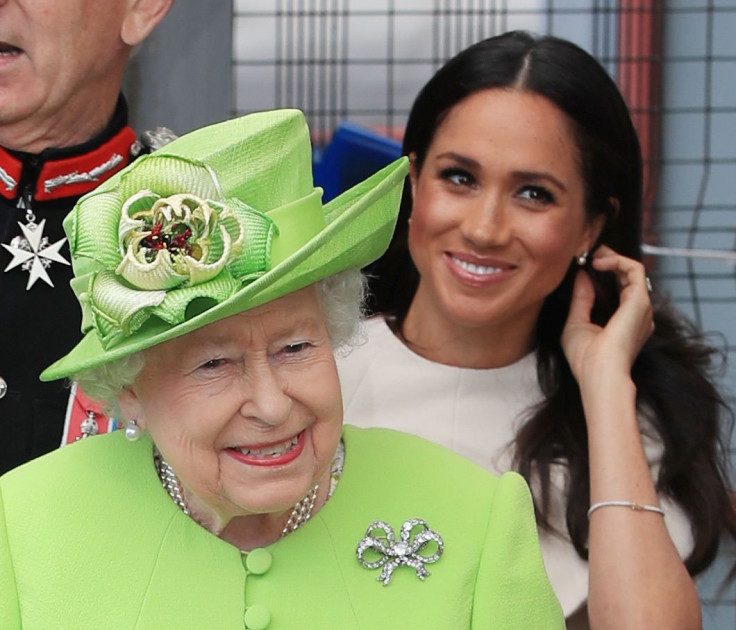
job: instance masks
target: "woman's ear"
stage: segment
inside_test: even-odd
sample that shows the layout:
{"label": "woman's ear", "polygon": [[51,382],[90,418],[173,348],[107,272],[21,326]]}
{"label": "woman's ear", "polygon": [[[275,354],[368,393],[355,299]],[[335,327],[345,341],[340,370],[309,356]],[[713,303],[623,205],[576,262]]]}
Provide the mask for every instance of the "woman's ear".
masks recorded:
{"label": "woman's ear", "polygon": [[409,175],[411,187],[412,200],[416,198],[416,193],[417,179],[419,174],[417,166],[416,153],[413,152],[409,154]]}
{"label": "woman's ear", "polygon": [[121,412],[124,420],[135,420],[141,429],[146,429],[146,423],[145,416],[143,412],[143,408],[137,395],[133,389],[129,386],[124,388],[116,397],[117,405]]}
{"label": "woman's ear", "polygon": [[173,4],[174,0],[128,0],[127,12],[121,25],[120,36],[124,43],[132,47],[143,41],[167,13]]}
{"label": "woman's ear", "polygon": [[595,219],[590,222],[586,229],[584,238],[585,244],[582,250],[589,252],[595,249],[600,242],[600,238],[607,222],[607,216],[604,214],[599,214]]}
{"label": "woman's ear", "polygon": [[608,200],[610,211],[610,220],[613,221],[617,219],[620,211],[620,203],[617,197],[609,197]]}
{"label": "woman's ear", "polygon": [[592,251],[600,244],[600,240],[607,223],[615,221],[620,209],[620,204],[618,199],[614,197],[609,197],[607,211],[599,213],[593,220],[589,221],[586,227],[584,237],[584,244],[583,251]]}

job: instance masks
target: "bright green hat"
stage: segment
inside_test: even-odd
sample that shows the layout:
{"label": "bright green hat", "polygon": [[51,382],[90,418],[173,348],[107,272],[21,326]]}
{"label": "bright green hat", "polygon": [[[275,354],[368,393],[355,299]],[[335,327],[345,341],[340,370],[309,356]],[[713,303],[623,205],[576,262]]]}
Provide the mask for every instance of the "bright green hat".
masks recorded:
{"label": "bright green hat", "polygon": [[279,110],[252,114],[194,131],[139,159],[81,199],[64,221],[75,277],[70,282],[83,310],[82,341],[40,375],[44,381],[65,377],[136,352],[298,290],[342,270],[362,267],[380,256],[388,246],[395,223],[408,160],[403,157],[323,206],[320,189],[313,186],[309,134],[303,114],[297,110]]}

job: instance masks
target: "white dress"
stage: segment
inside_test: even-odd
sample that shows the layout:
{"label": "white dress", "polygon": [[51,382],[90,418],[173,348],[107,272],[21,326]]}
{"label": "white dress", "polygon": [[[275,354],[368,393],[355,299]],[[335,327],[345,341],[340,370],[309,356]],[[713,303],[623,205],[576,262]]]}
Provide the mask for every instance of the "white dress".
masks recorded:
{"label": "white dress", "polygon": [[[376,317],[365,322],[366,341],[337,361],[343,391],[345,422],[363,427],[388,427],[417,435],[443,445],[499,475],[512,467],[513,451],[509,446],[531,407],[543,399],[536,375],[536,357],[534,352],[511,365],[496,369],[468,369],[436,363],[415,354],[396,337],[382,318]],[[541,530],[540,541],[548,575],[568,620],[568,628],[588,628],[585,606],[587,598],[588,568],[566,537]],[[684,557],[692,547],[692,539],[687,518],[677,504],[660,497],[668,529],[679,552]],[[553,473],[552,481],[555,490],[550,520],[558,531],[565,531],[563,493],[565,469],[559,466]],[[641,421],[645,450],[652,470],[655,475],[662,451],[661,444],[645,421]]]}

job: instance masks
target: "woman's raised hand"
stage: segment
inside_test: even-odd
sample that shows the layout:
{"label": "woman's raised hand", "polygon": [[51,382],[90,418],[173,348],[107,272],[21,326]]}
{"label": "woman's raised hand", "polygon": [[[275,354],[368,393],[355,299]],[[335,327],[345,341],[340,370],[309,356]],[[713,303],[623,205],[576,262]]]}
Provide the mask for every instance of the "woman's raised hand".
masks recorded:
{"label": "woman's raised hand", "polygon": [[[591,260],[594,272],[613,272],[618,283],[621,303],[604,327],[589,321],[595,298],[591,276],[581,269],[577,274],[569,314],[562,336],[563,349],[580,389],[587,428],[591,503],[622,500],[657,506],[659,501],[641,439],[636,402],[637,391],[631,376],[631,366],[654,329],[652,306],[643,265],[602,246]],[[697,592],[660,515],[610,508],[598,511],[590,521],[588,614],[592,628],[696,628],[701,626]]]}
{"label": "woman's raised hand", "polygon": [[620,305],[607,324],[602,327],[591,322],[590,317],[595,297],[593,286],[590,276],[583,270],[578,271],[574,287],[570,310],[561,340],[562,346],[574,376],[582,386],[581,379],[594,375],[601,377],[612,370],[623,370],[628,374],[637,355],[654,330],[653,311],[643,264],[618,254],[607,246],[601,246],[594,254],[592,265],[596,271],[609,271],[615,274],[620,288]]}

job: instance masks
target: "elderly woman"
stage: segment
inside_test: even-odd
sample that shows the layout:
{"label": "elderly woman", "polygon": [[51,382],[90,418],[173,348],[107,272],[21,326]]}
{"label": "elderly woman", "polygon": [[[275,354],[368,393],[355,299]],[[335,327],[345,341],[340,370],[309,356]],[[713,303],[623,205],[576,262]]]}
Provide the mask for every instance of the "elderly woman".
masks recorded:
{"label": "elderly woman", "polygon": [[257,113],[194,132],[133,165],[79,202],[65,224],[74,258],[74,288],[84,312],[84,340],[43,374],[44,380],[76,375],[88,392],[114,402],[126,424],[125,431],[89,438],[12,471],[0,479],[0,616],[4,628],[340,628],[562,628],[562,617],[542,565],[527,486],[512,472],[499,479],[446,450],[415,437],[382,430],[343,429],[341,397],[332,350],[350,337],[359,313],[362,283],[356,269],[379,256],[390,240],[406,165],[401,159],[324,207],[312,183],[308,129],[299,111]]}

